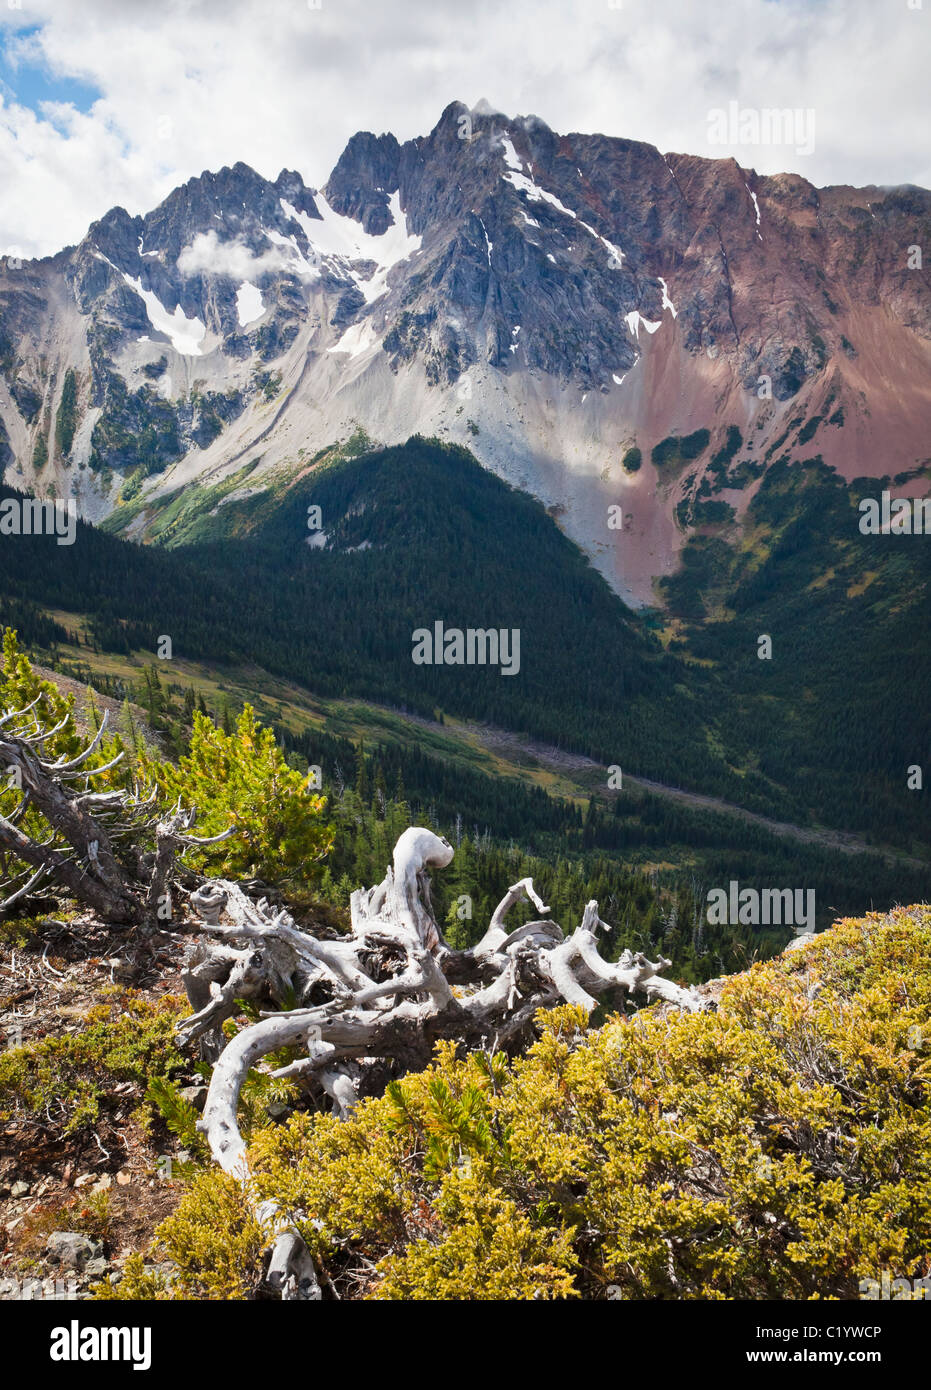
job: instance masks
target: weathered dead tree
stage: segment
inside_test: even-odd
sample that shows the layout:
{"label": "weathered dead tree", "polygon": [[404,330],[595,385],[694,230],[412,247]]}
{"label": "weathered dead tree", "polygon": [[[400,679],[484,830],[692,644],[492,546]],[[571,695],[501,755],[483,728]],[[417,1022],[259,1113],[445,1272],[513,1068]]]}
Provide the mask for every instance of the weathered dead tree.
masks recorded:
{"label": "weathered dead tree", "polygon": [[[454,853],[448,842],[425,828],[410,828],[400,836],[384,880],[375,888],[355,892],[351,899],[351,934],[339,941],[322,941],[297,928],[289,914],[249,900],[233,883],[212,880],[190,898],[203,921],[205,934],[220,941],[195,946],[183,978],[195,1013],[180,1025],[181,1038],[210,1040],[215,1056],[223,1020],[236,1012],[241,998],[280,1007],[238,1033],[218,1055],[200,1125],[218,1165],[245,1183],[249,1176],[246,1147],[237,1123],[238,1100],[245,1075],[269,1053],[286,1045],[300,1048],[304,1055],[272,1075],[297,1078],[308,1094],[346,1118],[363,1095],[378,1094],[392,1076],[427,1066],[439,1039],[456,1039],[469,1049],[515,1050],[531,1039],[536,1011],[566,1001],[592,1010],[601,996],[618,1001],[635,990],[693,1012],[702,1006],[697,994],[660,977],[670,962],[625,951],[617,963],[605,961],[598,952],[597,930],[604,927],[594,900],[587,903],[581,924],[568,936],[553,922],[528,878],[512,886],[496,910],[483,938],[468,951],[450,949],[431,912],[428,869],[448,866]],[[274,1246],[267,1281],[287,1298],[320,1297],[311,1258],[294,1228],[277,1229],[275,1204],[264,1203],[260,1212]],[[507,912],[520,900],[529,900],[541,916],[509,932]],[[280,1008],[289,999],[298,1007]]]}
{"label": "weathered dead tree", "polygon": [[[167,816],[157,814],[155,789],[147,794],[118,788],[94,791],[92,781],[121,762],[123,752],[100,766],[88,768],[86,763],[102,740],[109,720],[106,712],[92,741],[76,757],[51,759],[43,756],[43,746],[65,727],[66,720],[44,729],[33,712],[38,699],[30,706],[0,715],[0,757],[7,789],[19,792],[19,802],[8,816],[0,816],[0,850],[8,864],[26,864],[27,870],[2,885],[12,890],[0,904],[0,913],[7,910],[19,900],[48,884],[74,897],[108,923],[134,925],[160,920],[159,908],[166,900],[175,857],[187,847],[217,842],[233,832],[201,840],[187,833],[196,817],[194,809],[183,809],[179,802]],[[39,839],[23,828],[29,810],[38,811],[46,838]],[[140,852],[139,844],[153,844],[155,849]]]}

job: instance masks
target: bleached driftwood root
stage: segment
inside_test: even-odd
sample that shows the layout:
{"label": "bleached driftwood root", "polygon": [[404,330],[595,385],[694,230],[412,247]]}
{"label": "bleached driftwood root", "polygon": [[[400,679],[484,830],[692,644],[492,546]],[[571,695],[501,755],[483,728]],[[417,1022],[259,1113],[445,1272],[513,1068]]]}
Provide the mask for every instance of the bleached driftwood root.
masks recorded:
{"label": "bleached driftwood root", "polygon": [[[602,923],[594,900],[587,904],[581,925],[569,936],[545,917],[548,912],[528,878],[510,887],[479,943],[467,951],[453,951],[444,940],[431,909],[428,869],[448,866],[454,854],[448,842],[424,828],[410,828],[397,840],[392,865],[380,885],[351,895],[351,935],[339,941],[321,941],[298,929],[289,914],[249,900],[235,884],[214,880],[190,899],[217,945],[197,946],[183,978],[195,1013],[179,1026],[184,1040],[209,1037],[216,1046],[221,1022],[238,1010],[236,1001],[245,997],[279,1007],[229,1041],[216,1061],[201,1122],[214,1160],[245,1184],[250,1176],[245,1146],[237,1121],[238,1100],[245,1076],[265,1055],[284,1046],[298,1047],[304,1055],[273,1074],[294,1077],[318,1102],[329,1096],[334,1112],[347,1117],[362,1094],[378,1094],[390,1076],[428,1066],[437,1040],[453,1037],[469,1048],[515,1048],[531,1036],[536,1010],[566,1001],[590,1010],[611,991],[641,992],[693,1012],[702,1006],[697,994],[660,977],[670,962],[625,951],[617,963],[605,961],[598,952],[596,933]],[[274,1204],[264,1203],[261,1215],[274,1242],[266,1283],[289,1297],[320,1297],[308,1250],[293,1227],[277,1230]],[[542,916],[509,932],[504,919],[521,899],[529,900]],[[298,1006],[281,1011],[288,998]]]}

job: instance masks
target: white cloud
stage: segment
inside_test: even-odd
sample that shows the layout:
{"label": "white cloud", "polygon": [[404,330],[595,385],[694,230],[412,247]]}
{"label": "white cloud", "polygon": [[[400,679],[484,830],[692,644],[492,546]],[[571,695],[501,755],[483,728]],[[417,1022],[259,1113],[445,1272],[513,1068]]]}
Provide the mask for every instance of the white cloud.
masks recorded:
{"label": "white cloud", "polygon": [[[297,0],[167,0],[156,6],[126,5],[124,0],[86,0],[72,8],[51,0],[30,0],[29,11],[0,10],[0,29],[41,25],[20,56],[41,58],[53,73],[91,83],[102,95],[87,113],[46,106],[40,116],[5,99],[0,106],[0,248],[47,253],[81,237],[89,223],[117,203],[134,213],[146,211],[183,179],[242,159],[270,178],[284,166],[297,168],[311,184],[323,183],[350,135],[359,129],[392,130],[400,140],[427,133],[450,100],[476,101],[483,94],[511,114],[535,112],[558,131],[603,132],[703,156],[733,155],[765,174],[793,168],[816,183],[931,183],[927,135],[930,98],[925,55],[931,11],[861,0],[629,0],[615,10],[604,0],[510,0],[435,0],[428,6],[397,0],[323,0],[319,10]],[[708,145],[708,112],[733,100],[744,106],[815,109],[818,133],[813,154],[801,158],[793,148]]]}
{"label": "white cloud", "polygon": [[251,281],[271,272],[284,269],[295,269],[294,255],[288,256],[279,251],[269,251],[257,256],[242,241],[234,240],[221,242],[214,230],[196,235],[190,246],[184,248],[179,255],[177,265],[182,274],[189,275],[204,271],[214,274],[221,274],[240,281]]}

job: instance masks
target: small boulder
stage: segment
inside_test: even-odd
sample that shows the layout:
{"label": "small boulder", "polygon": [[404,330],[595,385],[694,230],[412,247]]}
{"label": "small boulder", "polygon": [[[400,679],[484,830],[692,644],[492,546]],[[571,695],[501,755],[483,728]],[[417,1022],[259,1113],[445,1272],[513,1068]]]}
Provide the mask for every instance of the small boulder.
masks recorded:
{"label": "small boulder", "polygon": [[804,933],[796,936],[790,941],[784,949],[784,954],[796,951],[802,949],[816,939],[815,933]]}
{"label": "small boulder", "polygon": [[50,1258],[64,1267],[82,1271],[90,1261],[97,1259],[102,1255],[102,1245],[89,1239],[86,1235],[76,1232],[56,1231],[50,1236],[46,1246],[46,1252]]}
{"label": "small boulder", "polygon": [[207,1086],[203,1084],[190,1085],[179,1088],[178,1094],[185,1100],[197,1109],[202,1110],[206,1101],[208,1090]]}

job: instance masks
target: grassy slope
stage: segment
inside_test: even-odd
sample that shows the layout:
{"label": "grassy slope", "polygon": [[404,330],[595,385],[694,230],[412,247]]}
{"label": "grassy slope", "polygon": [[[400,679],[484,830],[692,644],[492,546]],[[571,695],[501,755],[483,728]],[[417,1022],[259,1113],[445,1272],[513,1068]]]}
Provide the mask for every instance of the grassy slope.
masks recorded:
{"label": "grassy slope", "polygon": [[[664,793],[625,774],[621,791],[608,790],[603,765],[477,722],[447,718],[442,724],[364,701],[322,698],[255,667],[223,667],[183,660],[158,661],[153,653],[103,654],[64,644],[59,653],[68,668],[85,675],[88,663],[99,684],[102,674],[139,688],[145,667],[154,665],[177,699],[191,685],[212,710],[252,702],[263,721],[290,733],[292,742],[309,735],[309,760],[321,764],[324,789],[334,785],[330,750],[315,751],[313,734],[341,737],[372,752],[380,745],[431,757],[436,764],[470,777],[471,796],[455,788],[438,811],[440,827],[451,835],[456,811],[464,811],[467,831],[474,823],[505,844],[512,838],[550,862],[578,855],[534,819],[533,828],[522,819],[505,830],[494,813],[499,787],[514,785],[541,790],[551,797],[584,810],[592,797],[603,809],[609,834],[615,821],[609,814],[618,800],[627,833],[620,843],[596,835],[590,849],[617,864],[657,874],[667,888],[687,873],[706,886],[736,878],[745,886],[802,883],[816,890],[818,925],[825,925],[832,913],[884,906],[931,892],[931,870],[927,863],[826,831],[788,826],[782,832],[736,808],[671,789]],[[418,784],[414,767],[403,773],[408,795],[418,814],[438,805],[434,786]],[[60,610],[50,614],[70,630],[85,632],[87,620]]]}

